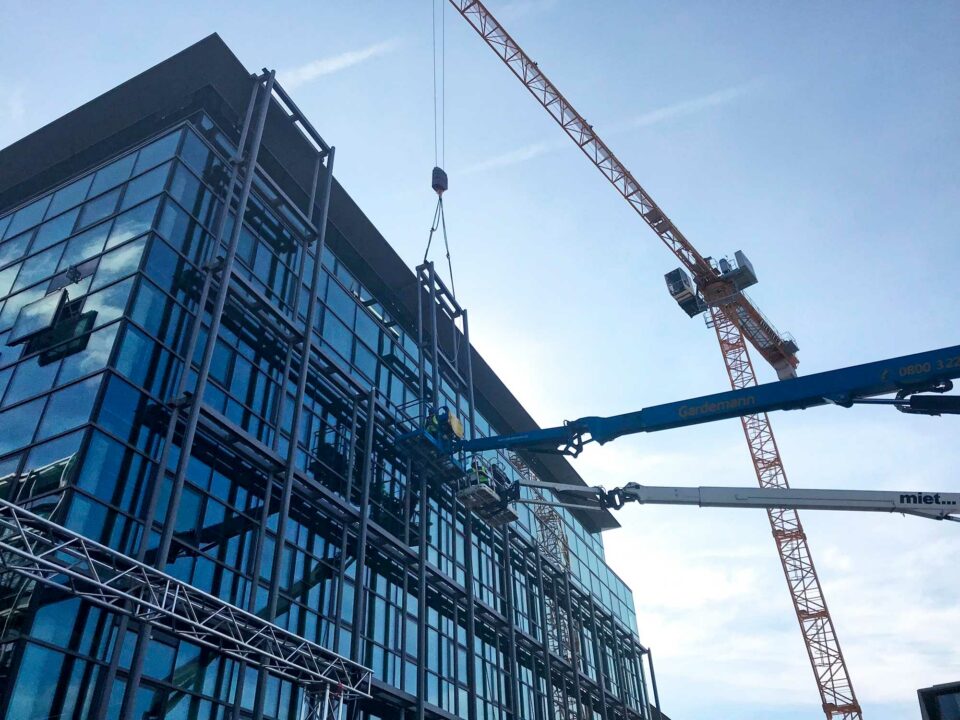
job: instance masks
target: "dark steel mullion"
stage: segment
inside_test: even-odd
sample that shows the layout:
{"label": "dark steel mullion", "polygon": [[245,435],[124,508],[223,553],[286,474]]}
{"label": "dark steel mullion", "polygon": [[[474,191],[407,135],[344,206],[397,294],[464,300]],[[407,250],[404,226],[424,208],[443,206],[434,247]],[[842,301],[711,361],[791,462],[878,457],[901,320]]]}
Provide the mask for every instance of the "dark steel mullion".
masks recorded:
{"label": "dark steel mullion", "polygon": [[[417,659],[417,685],[416,720],[424,720],[426,685],[426,631],[428,614],[427,609],[427,589],[426,578],[428,511],[428,482],[425,474],[421,474],[420,522],[422,530],[420,534],[418,572],[418,621],[417,632],[418,636]],[[471,647],[470,666],[474,665]]]}
{"label": "dark steel mullion", "polygon": [[654,703],[659,717],[661,714],[661,710],[658,690],[653,659],[652,654],[652,650],[648,648],[647,653],[648,662],[649,666],[654,697]]}
{"label": "dark steel mullion", "polygon": [[[467,614],[467,642],[471,659],[476,655],[475,640],[475,598],[473,570],[473,550],[474,538],[472,524],[472,514],[467,511],[464,527],[466,606]],[[467,668],[469,705],[468,710],[468,720],[477,720],[476,705],[476,662],[470,661]]]}
{"label": "dark steel mullion", "polygon": [[[256,613],[256,600],[262,562],[263,549],[268,531],[268,523],[273,497],[274,475],[270,474],[267,478],[261,515],[253,551],[253,579],[252,590],[248,600],[248,611]],[[271,448],[276,452],[279,447],[283,414],[287,398],[287,390],[292,364],[295,340],[288,336],[283,370],[279,387],[279,395],[273,416],[274,432]],[[294,317],[298,317],[299,300],[303,289],[303,277],[305,270],[307,254],[305,247],[301,246],[301,253],[296,280],[296,290],[293,303]],[[244,688],[246,663],[241,661],[233,709],[233,717],[238,719],[241,708],[241,701]],[[291,439],[296,443],[295,430],[291,427]],[[316,183],[316,173],[313,182]]]}
{"label": "dark steel mullion", "polygon": [[564,720],[556,717],[554,706],[552,672],[552,668],[545,594],[546,590],[545,586],[541,553],[539,547],[535,547],[537,578],[540,618],[541,640],[543,647],[543,655],[545,682],[546,686],[547,716],[550,720]]}
{"label": "dark steel mullion", "polygon": [[568,634],[568,639],[570,643],[571,657],[571,663],[573,671],[574,686],[577,705],[578,710],[576,714],[581,715],[583,706],[580,680],[580,666],[578,648],[579,643],[574,641],[575,634],[574,619],[572,608],[572,598],[570,580],[570,575],[568,571],[563,571],[563,591],[565,595],[565,604],[567,612]]}
{"label": "dark steel mullion", "polygon": [[[283,554],[294,481],[300,428],[311,356],[313,349],[313,330],[318,304],[317,290],[322,272],[322,255],[324,247],[329,202],[333,181],[334,151],[332,147],[327,157],[323,194],[320,205],[320,216],[316,225],[316,240],[315,259],[310,286],[310,296],[301,347],[300,370],[294,402],[290,436],[283,481],[272,565],[271,582],[269,587],[266,617],[270,622],[276,622]],[[254,710],[255,720],[262,717],[267,675],[262,669],[258,677],[258,684]],[[313,220],[316,187],[323,158],[317,155],[313,179],[313,194],[310,199],[309,220]],[[302,248],[301,268],[305,267],[307,248],[305,244]],[[298,315],[299,302],[294,307],[294,317]],[[298,277],[297,282],[299,295],[302,277]],[[286,395],[285,385],[282,389],[282,396]]]}
{"label": "dark steel mullion", "polygon": [[[333,648],[335,652],[339,652],[339,641],[341,633],[341,620],[343,596],[343,590],[346,574],[347,552],[347,546],[349,538],[349,521],[345,517],[343,527],[340,548],[340,556],[335,597],[334,612]],[[359,396],[353,396],[353,404],[346,476],[346,489],[344,499],[349,506],[352,490],[352,481],[355,468],[357,426],[358,426]]]}
{"label": "dark steel mullion", "polygon": [[508,632],[508,643],[510,666],[510,709],[513,718],[518,718],[519,673],[516,650],[515,613],[513,587],[513,568],[511,557],[510,531],[509,526],[505,526],[502,533],[503,543],[503,554],[505,566],[504,576],[506,609]]}
{"label": "dark steel mullion", "polygon": [[593,595],[588,594],[589,601],[591,628],[593,636],[594,656],[596,665],[597,677],[597,683],[599,687],[602,720],[607,720],[608,716],[606,698],[606,674],[604,671],[604,663],[606,655],[603,650],[597,617],[596,604]]}
{"label": "dark steel mullion", "polygon": [[[164,569],[172,540],[187,470],[197,430],[204,391],[208,380],[215,346],[227,297],[246,205],[250,194],[267,112],[270,102],[275,73],[271,71],[267,77],[250,148],[246,158],[243,183],[238,203],[236,220],[233,226],[225,258],[219,269],[220,281],[214,304],[213,312],[183,437],[176,473],[167,508],[167,515],[158,550],[156,566],[160,571]],[[139,634],[120,717],[128,717],[132,712],[137,688],[141,678],[146,647],[150,637],[150,625],[142,624]],[[184,371],[189,374],[189,357]],[[165,469],[161,467],[160,478],[164,477]],[[263,82],[258,78],[257,87]]]}
{"label": "dark steel mullion", "polygon": [[[230,209],[230,205],[240,172],[240,167],[262,81],[262,75],[256,79],[249,99],[233,165],[217,226],[217,231],[210,238],[206,260],[208,264],[222,244],[222,235]],[[137,561],[143,561],[148,547],[159,500],[161,487],[166,475],[166,467],[180,414],[180,406],[173,406],[164,441],[154,474],[154,480],[145,514],[143,534],[136,557]],[[198,342],[204,314],[212,282],[213,271],[207,270],[188,342],[184,354],[183,368],[173,400],[178,400],[183,397],[188,380],[193,356]],[[111,659],[93,715],[96,720],[104,720],[118,669],[123,642],[129,625],[129,616],[125,614],[120,621]],[[130,690],[128,682],[127,695]]]}
{"label": "dark steel mullion", "polygon": [[353,632],[351,638],[351,649],[350,658],[363,665],[360,657],[365,629],[366,597],[367,589],[364,582],[364,576],[366,569],[366,549],[370,503],[370,493],[374,478],[375,466],[373,451],[373,443],[376,427],[377,405],[377,388],[373,385],[368,399],[364,465],[362,480],[359,526],[357,534],[357,547],[353,617]]}

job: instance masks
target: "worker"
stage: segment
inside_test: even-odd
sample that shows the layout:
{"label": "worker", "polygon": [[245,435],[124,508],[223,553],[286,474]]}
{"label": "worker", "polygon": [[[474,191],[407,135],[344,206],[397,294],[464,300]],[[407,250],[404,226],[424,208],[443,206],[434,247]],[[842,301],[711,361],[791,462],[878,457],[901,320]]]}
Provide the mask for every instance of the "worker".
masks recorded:
{"label": "worker", "polygon": [[440,421],[437,411],[432,408],[426,422],[425,427],[426,432],[439,439]]}
{"label": "worker", "polygon": [[472,467],[478,483],[481,486],[491,486],[491,481],[489,473],[485,465],[480,460],[478,457],[474,457],[472,463]]}

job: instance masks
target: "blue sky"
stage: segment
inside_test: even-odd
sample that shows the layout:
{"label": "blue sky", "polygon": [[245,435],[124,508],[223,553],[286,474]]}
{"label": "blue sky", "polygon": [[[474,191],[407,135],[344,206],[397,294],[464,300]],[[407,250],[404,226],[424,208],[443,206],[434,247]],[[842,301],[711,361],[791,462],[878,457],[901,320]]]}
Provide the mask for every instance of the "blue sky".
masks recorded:
{"label": "blue sky", "polygon": [[[761,279],[751,295],[772,321],[799,339],[802,374],[956,343],[958,289],[960,45],[955,41],[960,9],[956,3],[575,2],[571,0],[490,1],[490,7],[704,254],[748,253]],[[470,308],[474,343],[542,423],[616,412],[723,389],[727,379],[712,332],[677,309],[661,279],[677,263],[461,19],[446,10],[446,167],[451,179],[446,205],[459,299]],[[263,3],[73,4],[45,5],[2,1],[0,146],[5,145],[215,30],[249,68],[273,67],[322,134],[337,147],[337,176],[411,266],[421,258],[435,198],[428,185],[433,156],[430,2],[287,3],[268,12]],[[818,699],[763,513],[630,507],[619,516],[626,527],[606,536],[609,561],[635,590],[642,640],[655,648],[663,708],[676,719],[818,717]],[[954,527],[910,518],[805,513],[805,525],[860,700],[871,720],[915,718],[915,688],[960,677],[957,558],[960,542]],[[957,489],[957,420],[913,417],[874,409],[817,409],[772,417],[791,482],[800,487]],[[616,442],[587,452],[575,465],[594,484],[752,484],[754,480],[739,424],[733,421]]]}

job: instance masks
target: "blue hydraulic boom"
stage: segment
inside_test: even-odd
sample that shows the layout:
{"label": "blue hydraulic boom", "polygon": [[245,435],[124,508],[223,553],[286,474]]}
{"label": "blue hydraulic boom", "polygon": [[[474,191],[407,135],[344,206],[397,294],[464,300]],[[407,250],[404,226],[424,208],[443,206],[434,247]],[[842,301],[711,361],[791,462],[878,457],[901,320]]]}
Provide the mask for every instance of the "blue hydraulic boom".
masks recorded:
{"label": "blue hydraulic boom", "polygon": [[[657,431],[776,410],[803,409],[828,403],[848,408],[854,404],[891,404],[903,412],[929,415],[960,414],[960,396],[941,395],[953,388],[952,380],[960,376],[960,345],[874,362],[646,408],[638,411],[607,417],[586,417],[566,422],[563,426],[456,442],[456,450],[470,452],[503,449],[524,449],[577,456],[588,442],[605,443],[625,435]],[[896,393],[896,398],[880,399],[873,396]]]}

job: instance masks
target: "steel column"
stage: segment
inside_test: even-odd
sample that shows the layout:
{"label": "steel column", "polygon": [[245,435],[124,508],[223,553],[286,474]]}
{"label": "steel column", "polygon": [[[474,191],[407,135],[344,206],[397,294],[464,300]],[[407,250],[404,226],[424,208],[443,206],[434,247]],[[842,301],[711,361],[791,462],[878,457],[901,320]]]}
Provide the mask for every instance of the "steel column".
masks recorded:
{"label": "steel column", "polygon": [[359,522],[357,537],[357,546],[353,616],[353,632],[351,638],[351,658],[358,658],[362,652],[363,632],[365,628],[366,598],[367,588],[364,581],[371,485],[373,484],[375,468],[373,445],[376,426],[377,402],[377,390],[375,386],[370,389],[368,400],[365,445],[364,470],[362,476],[362,483]]}

